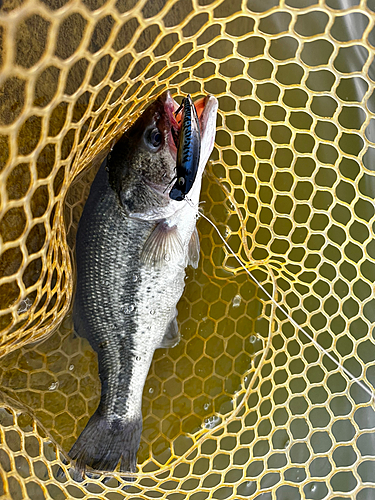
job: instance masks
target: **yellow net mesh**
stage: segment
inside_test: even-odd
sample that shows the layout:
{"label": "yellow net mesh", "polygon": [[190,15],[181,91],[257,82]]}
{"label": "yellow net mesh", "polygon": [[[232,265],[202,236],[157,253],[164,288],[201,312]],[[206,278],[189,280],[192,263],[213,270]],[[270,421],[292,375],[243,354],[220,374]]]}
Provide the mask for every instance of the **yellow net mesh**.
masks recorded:
{"label": "yellow net mesh", "polygon": [[[199,220],[202,254],[198,271],[189,270],[186,290],[178,308],[183,341],[174,349],[157,351],[144,389],[144,428],[138,457],[139,471],[132,486],[119,476],[87,478],[82,484],[71,479],[67,465],[58,476],[62,453],[71,447],[98,403],[99,389],[96,360],[87,342],[74,336],[68,311],[72,293],[73,275],[70,260],[77,224],[95,170],[113,139],[155,95],[167,88],[175,95],[212,93],[220,100],[216,145],[203,187],[204,210],[248,268],[291,317],[372,391],[375,381],[375,361],[373,281],[375,277],[374,214],[375,105],[374,0],[178,0],[42,0],[3,0],[0,16],[0,233],[2,240],[0,261],[1,401],[0,496],[6,499],[83,499],[162,498],[184,500],[255,498],[265,500],[375,498],[375,414],[370,396],[315,347],[244,273],[206,220]],[[42,343],[30,344],[49,332],[53,334]]]}

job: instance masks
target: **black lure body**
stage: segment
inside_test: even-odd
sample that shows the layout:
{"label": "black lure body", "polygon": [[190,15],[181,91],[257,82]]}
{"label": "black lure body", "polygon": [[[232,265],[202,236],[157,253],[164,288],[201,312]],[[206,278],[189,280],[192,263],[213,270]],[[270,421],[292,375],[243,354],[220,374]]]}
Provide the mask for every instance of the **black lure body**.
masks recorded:
{"label": "black lure body", "polygon": [[176,116],[183,107],[183,113],[180,133],[178,143],[177,153],[176,174],[177,179],[169,194],[170,198],[177,201],[182,201],[189,192],[193,185],[197,174],[200,158],[201,140],[199,120],[196,109],[189,94],[182,102],[180,108],[175,112]]}

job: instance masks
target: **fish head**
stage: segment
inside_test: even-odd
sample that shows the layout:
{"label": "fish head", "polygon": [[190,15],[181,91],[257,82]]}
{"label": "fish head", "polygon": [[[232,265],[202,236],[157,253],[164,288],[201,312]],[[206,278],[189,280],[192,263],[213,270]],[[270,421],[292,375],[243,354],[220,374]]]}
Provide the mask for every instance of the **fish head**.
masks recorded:
{"label": "fish head", "polygon": [[[182,203],[186,204],[188,200],[180,201],[173,200],[168,196],[173,183],[176,178],[177,149],[174,138],[179,134],[181,125],[175,117],[175,113],[179,107],[177,102],[171,97],[170,92],[166,91],[153,101],[144,111],[130,128],[126,131],[113,148],[107,166],[110,184],[117,194],[121,205],[128,216],[146,220],[157,220],[169,217],[182,208]],[[192,190],[192,201],[198,202],[203,171],[213,149],[216,127],[217,100],[212,96],[206,96],[198,102],[197,110],[201,127],[201,154],[197,177]]]}

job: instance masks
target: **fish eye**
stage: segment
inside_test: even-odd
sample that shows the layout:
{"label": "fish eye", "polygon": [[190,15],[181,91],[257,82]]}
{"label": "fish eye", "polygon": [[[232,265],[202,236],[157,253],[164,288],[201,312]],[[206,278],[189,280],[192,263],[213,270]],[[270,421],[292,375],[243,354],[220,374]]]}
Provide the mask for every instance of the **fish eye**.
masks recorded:
{"label": "fish eye", "polygon": [[160,145],[162,140],[162,136],[159,130],[158,129],[154,129],[151,133],[150,137],[152,145],[155,147],[159,146]]}
{"label": "fish eye", "polygon": [[161,145],[162,141],[162,135],[158,128],[154,127],[155,128],[151,128],[146,132],[145,137],[145,142],[148,147],[152,150],[154,151],[155,150]]}

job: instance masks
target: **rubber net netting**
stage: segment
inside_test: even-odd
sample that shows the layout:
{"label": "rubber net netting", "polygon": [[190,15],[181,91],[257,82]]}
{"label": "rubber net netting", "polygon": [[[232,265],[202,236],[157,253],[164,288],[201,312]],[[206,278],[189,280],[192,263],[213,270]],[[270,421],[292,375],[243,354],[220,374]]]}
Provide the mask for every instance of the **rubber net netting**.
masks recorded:
{"label": "rubber net netting", "polygon": [[[375,277],[374,204],[375,119],[374,0],[218,0],[81,0],[4,0],[0,12],[0,192],[1,196],[0,319],[1,338],[0,489],[2,499],[87,499],[160,498],[184,500],[260,498],[266,500],[375,498],[375,412],[370,394],[375,385],[375,304],[372,285]],[[73,287],[72,255],[77,224],[94,174],[112,141],[154,97],[167,88],[176,96],[213,94],[220,100],[216,145],[204,179],[201,206],[242,261],[279,305],[366,388],[360,387],[315,346],[242,270],[208,222],[200,218],[201,259],[198,270],[189,269],[186,289],[178,307],[182,340],[176,348],[157,351],[146,383],[143,400],[144,428],[138,457],[139,471],[131,485],[117,474],[87,477],[83,482],[73,481],[67,464],[59,476],[59,465],[99,402],[99,388],[96,358],[87,342],[74,336],[69,310]]]}

